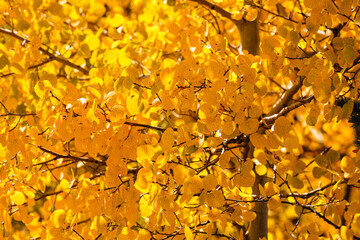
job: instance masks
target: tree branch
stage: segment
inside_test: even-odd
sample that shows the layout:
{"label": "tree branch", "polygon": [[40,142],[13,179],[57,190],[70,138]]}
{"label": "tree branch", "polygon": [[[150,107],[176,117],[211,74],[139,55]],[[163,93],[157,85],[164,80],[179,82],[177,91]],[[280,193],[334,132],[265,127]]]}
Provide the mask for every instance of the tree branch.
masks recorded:
{"label": "tree branch", "polygon": [[266,116],[270,116],[278,113],[286,106],[289,101],[298,91],[301,88],[302,84],[302,80],[300,80],[300,83],[292,86],[292,87],[286,90],[281,97],[274,105],[272,109],[270,111]]}
{"label": "tree branch", "polygon": [[218,13],[222,16],[232,21],[236,21],[238,20],[234,20],[231,16],[233,15],[231,13],[216,5],[212,3],[205,0],[191,0],[189,1],[195,2],[199,4],[203,5],[211,9],[212,10],[216,11]]}
{"label": "tree branch", "polygon": [[[159,127],[149,125],[138,123],[131,122],[127,121],[126,121],[123,123],[127,125],[134,126],[148,128],[156,130],[163,132],[166,130],[166,129]],[[172,129],[175,131],[176,131],[176,129]]]}
{"label": "tree branch", "polygon": [[78,157],[70,155],[65,155],[54,152],[41,146],[37,146],[39,149],[56,157],[57,158],[71,159],[77,161],[89,162],[94,163],[98,163],[104,165],[106,165],[106,163],[102,161],[97,160],[92,158]]}
{"label": "tree branch", "polygon": [[318,188],[306,193],[295,193],[283,194],[279,194],[279,197],[282,198],[292,197],[306,199],[313,196],[317,193],[324,190],[329,187],[334,185],[338,182],[332,182],[320,188]]}
{"label": "tree branch", "polygon": [[279,111],[281,112],[263,118],[260,122],[260,126],[264,126],[265,125],[274,123],[276,119],[280,117],[285,115],[291,111],[312,101],[314,99],[314,95],[312,95],[307,98],[303,100],[299,100],[299,101],[289,106],[284,107]]}
{"label": "tree branch", "polygon": [[[43,49],[45,48],[41,47],[38,49],[43,53],[48,56],[52,59],[56,61],[64,64],[75,69],[76,69],[84,74],[88,75],[89,73],[90,72],[86,69],[82,68],[82,67],[71,62],[58,54],[54,55],[56,54],[51,53],[48,49]],[[2,33],[16,38],[22,42],[23,43],[30,43],[30,40],[27,39],[17,34],[17,32],[6,29],[0,28],[0,33]]]}
{"label": "tree branch", "polygon": [[3,107],[4,108],[6,113],[4,114],[0,114],[0,117],[11,116],[17,116],[21,117],[28,116],[34,116],[37,114],[35,113],[27,113],[23,114],[17,113],[13,113],[9,112],[9,111],[4,104],[0,101],[0,103]]}
{"label": "tree branch", "polygon": [[238,29],[240,33],[241,43],[242,50],[245,50],[254,55],[258,55],[260,50],[259,48],[259,44],[260,40],[259,36],[258,19],[257,19],[253,21],[246,21],[242,18],[237,20],[232,18],[232,13],[227,11],[220,7],[212,3],[205,0],[189,0],[197,3],[207,7],[215,11],[221,15],[222,16],[230,20],[235,24]]}

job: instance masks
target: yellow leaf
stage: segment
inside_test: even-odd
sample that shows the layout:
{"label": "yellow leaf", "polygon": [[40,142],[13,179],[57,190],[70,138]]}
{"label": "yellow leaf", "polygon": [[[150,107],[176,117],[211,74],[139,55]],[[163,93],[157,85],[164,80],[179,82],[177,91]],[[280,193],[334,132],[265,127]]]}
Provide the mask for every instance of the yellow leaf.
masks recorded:
{"label": "yellow leaf", "polygon": [[258,14],[258,12],[256,8],[251,8],[250,11],[247,12],[245,16],[245,19],[248,21],[253,21],[257,18]]}
{"label": "yellow leaf", "polygon": [[226,121],[228,122],[223,122],[222,127],[223,133],[227,135],[231,135],[235,130],[236,128],[236,124],[232,121]]}
{"label": "yellow leaf", "polygon": [[180,185],[184,184],[184,181],[187,176],[189,173],[188,169],[185,166],[178,164],[176,166],[172,168],[174,176],[174,179],[178,185]]}
{"label": "yellow leaf", "polygon": [[[109,118],[112,123],[121,122],[125,122],[126,118],[124,117],[126,109],[122,106],[124,105],[115,105],[111,110],[109,116]],[[120,121],[121,120],[123,121]]]}
{"label": "yellow leaf", "polygon": [[100,100],[101,98],[101,93],[96,89],[92,87],[88,87],[88,91],[92,94],[98,99]]}
{"label": "yellow leaf", "polygon": [[137,240],[147,240],[151,239],[151,235],[150,235],[149,231],[148,231],[144,229],[140,229],[137,235]]}
{"label": "yellow leaf", "polygon": [[164,90],[159,93],[160,99],[161,99],[164,110],[171,110],[175,108],[176,105],[177,107],[177,98],[174,97],[169,94],[169,91]]}
{"label": "yellow leaf", "polygon": [[110,24],[113,27],[118,27],[123,24],[124,20],[124,17],[121,15],[117,13],[110,19],[109,18]]}
{"label": "yellow leaf", "polygon": [[269,200],[268,203],[268,205],[269,209],[273,210],[279,207],[280,207],[281,203],[280,197],[277,195],[272,196]]}
{"label": "yellow leaf", "polygon": [[87,35],[87,36],[85,40],[85,43],[87,43],[89,47],[90,51],[92,51],[99,48],[100,44],[100,41],[98,37],[92,34],[91,34]]}
{"label": "yellow leaf", "polygon": [[329,161],[328,160],[323,154],[320,154],[316,156],[315,159],[314,159],[318,166],[319,165],[321,167],[327,167],[329,165]]}
{"label": "yellow leaf", "polygon": [[218,191],[212,191],[206,195],[205,203],[210,207],[222,207],[224,204],[225,203],[223,194],[221,193],[223,192],[216,190]]}
{"label": "yellow leaf", "polygon": [[117,102],[117,93],[115,91],[111,91],[109,92],[105,95],[104,100],[106,104],[109,108],[112,108]]}
{"label": "yellow leaf", "polygon": [[168,157],[163,154],[160,154],[156,159],[156,164],[158,164],[158,168],[160,169],[161,168],[167,163]]}
{"label": "yellow leaf", "polygon": [[343,56],[346,62],[350,65],[352,65],[353,62],[357,56],[358,55],[353,46],[348,45],[344,48],[343,52]]}
{"label": "yellow leaf", "polygon": [[[233,13],[231,16],[232,19],[237,20],[241,20],[243,16],[243,13],[241,12],[235,12],[237,13]],[[241,9],[241,8],[242,7],[238,8]]]}
{"label": "yellow leaf", "polygon": [[215,189],[215,188],[218,184],[216,176],[214,174],[210,174],[206,176],[203,180],[203,182],[204,190],[207,191]]}
{"label": "yellow leaf", "polygon": [[304,3],[305,7],[310,9],[314,8],[318,5],[318,1],[308,0],[304,0]]}
{"label": "yellow leaf", "polygon": [[267,197],[271,196],[278,193],[279,191],[279,187],[275,184],[272,182],[267,182],[266,184],[265,182],[264,189],[265,193]]}
{"label": "yellow leaf", "polygon": [[184,231],[186,240],[194,240],[194,235],[191,230],[188,226],[185,226]]}
{"label": "yellow leaf", "polygon": [[6,55],[2,54],[0,54],[1,58],[0,56],[0,69],[2,69],[7,65],[9,65],[9,61]]}
{"label": "yellow leaf", "polygon": [[216,137],[209,137],[207,140],[208,146],[213,148],[217,148],[222,142],[222,138]]}
{"label": "yellow leaf", "polygon": [[185,191],[190,195],[196,194],[201,192],[200,191],[202,190],[203,186],[203,182],[201,178],[197,175],[192,176],[194,177],[189,177],[186,182],[185,187]]}
{"label": "yellow leaf", "polygon": [[343,225],[342,227],[341,225],[340,232],[341,239],[346,240],[351,240],[353,239],[353,235],[352,230],[347,227]]}
{"label": "yellow leaf", "polygon": [[250,172],[253,168],[254,163],[253,162],[249,157],[248,159],[245,160],[247,161],[242,162],[241,165],[240,170],[242,174],[249,173],[250,173]]}
{"label": "yellow leaf", "polygon": [[256,165],[255,168],[257,174],[261,176],[266,174],[267,170],[267,167],[266,166],[261,164],[262,165]]}
{"label": "yellow leaf", "polygon": [[151,204],[151,199],[150,195],[145,195],[140,198],[139,206],[140,210],[140,212],[141,216],[146,217],[150,216],[153,212],[153,204]]}
{"label": "yellow leaf", "polygon": [[54,227],[57,228],[64,227],[66,225],[65,221],[66,217],[66,213],[65,210],[61,209],[58,209],[51,213],[50,220]]}
{"label": "yellow leaf", "polygon": [[133,59],[129,58],[127,51],[127,48],[125,47],[121,49],[118,56],[118,63],[122,66],[127,67],[131,65],[132,64],[132,60]]}
{"label": "yellow leaf", "polygon": [[251,222],[251,221],[255,220],[256,216],[256,213],[251,211],[243,211],[242,216],[243,217],[245,221]]}
{"label": "yellow leaf", "polygon": [[117,62],[120,54],[120,50],[116,48],[117,49],[108,49],[105,51],[103,60],[105,64],[112,64]]}
{"label": "yellow leaf", "polygon": [[292,128],[291,124],[287,118],[283,116],[282,116],[277,119],[276,119],[274,128],[274,132],[281,137],[283,137],[288,135]]}
{"label": "yellow leaf", "polygon": [[155,148],[150,145],[142,145],[138,147],[137,148],[137,160],[142,166],[146,167],[146,162],[150,161],[154,155],[155,153]]}
{"label": "yellow leaf", "polygon": [[353,161],[353,159],[348,156],[344,156],[341,161],[340,167],[341,165],[341,170],[345,172],[345,173],[352,174],[355,172],[355,165]]}
{"label": "yellow leaf", "polygon": [[244,118],[238,122],[239,126],[239,130],[243,133],[247,135],[256,132],[259,126],[259,122],[258,119],[250,118]]}
{"label": "yellow leaf", "polygon": [[37,96],[41,98],[41,100],[44,96],[47,90],[51,89],[52,88],[52,84],[48,80],[44,80],[42,81],[38,81],[35,86],[34,89],[35,92]]}
{"label": "yellow leaf", "polygon": [[62,190],[69,190],[70,186],[69,181],[66,179],[62,179],[59,185]]}
{"label": "yellow leaf", "polygon": [[226,169],[231,167],[230,162],[231,153],[228,151],[226,151],[220,155],[219,160],[219,161],[221,168]]}
{"label": "yellow leaf", "polygon": [[298,177],[294,176],[289,176],[288,179],[290,185],[296,189],[300,189],[304,187],[304,185],[303,181],[301,181]]}
{"label": "yellow leaf", "polygon": [[24,194],[22,192],[16,191],[15,191],[13,195],[10,196],[11,201],[15,204],[17,205],[21,205],[25,203],[26,200]]}
{"label": "yellow leaf", "polygon": [[259,133],[254,133],[250,135],[250,139],[251,143],[255,146],[253,147],[261,149],[265,148],[266,144],[266,137],[263,135]]}
{"label": "yellow leaf", "polygon": [[139,97],[137,93],[133,92],[132,93],[130,96],[129,95],[126,101],[126,106],[131,115],[135,115],[140,113],[139,101]]}
{"label": "yellow leaf", "polygon": [[250,173],[240,174],[236,174],[232,180],[233,184],[237,187],[252,187],[255,181],[255,174],[252,170]]}
{"label": "yellow leaf", "polygon": [[339,152],[332,149],[331,149],[326,153],[325,157],[326,155],[326,157],[330,162],[331,163],[336,161],[340,158],[340,154]]}
{"label": "yellow leaf", "polygon": [[354,100],[350,99],[343,105],[341,113],[341,117],[344,118],[348,119],[352,113],[353,112],[354,104]]}
{"label": "yellow leaf", "polygon": [[175,138],[175,134],[172,128],[167,128],[163,133],[161,137],[161,141],[160,143],[164,151],[169,151],[171,150],[174,143]]}
{"label": "yellow leaf", "polygon": [[86,116],[90,123],[92,124],[94,123],[99,124],[100,122],[100,121],[95,114],[94,110],[92,109],[94,108],[90,108],[87,113]]}
{"label": "yellow leaf", "polygon": [[162,83],[164,86],[165,90],[169,90],[173,84],[175,71],[174,68],[176,64],[176,63],[174,60],[167,58],[162,62],[161,66],[160,79]]}
{"label": "yellow leaf", "polygon": [[314,167],[312,170],[312,175],[313,173],[314,178],[319,178],[323,176],[323,175],[327,173],[327,171],[322,168],[318,167]]}
{"label": "yellow leaf", "polygon": [[[217,81],[222,79],[225,78],[224,75],[226,68],[220,62],[213,60],[212,60],[208,62],[206,66],[206,73],[207,77],[213,81]],[[212,48],[217,47],[216,40],[215,43],[213,42]],[[216,52],[216,49],[215,50]]]}
{"label": "yellow leaf", "polygon": [[141,168],[138,173],[137,176],[136,181],[134,185],[134,187],[140,191],[145,192],[149,191],[150,184],[152,180],[153,176],[153,174],[150,169],[149,167],[147,168]]}

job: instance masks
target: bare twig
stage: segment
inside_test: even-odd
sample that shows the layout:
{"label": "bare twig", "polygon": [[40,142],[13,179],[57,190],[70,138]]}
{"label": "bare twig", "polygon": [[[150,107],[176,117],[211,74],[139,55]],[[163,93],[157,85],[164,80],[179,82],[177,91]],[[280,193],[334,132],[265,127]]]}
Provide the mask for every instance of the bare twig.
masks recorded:
{"label": "bare twig", "polygon": [[63,192],[64,191],[58,191],[56,192],[44,194],[41,196],[37,198],[35,198],[35,201],[38,201],[39,200],[50,196],[59,194]]}
{"label": "bare twig", "polygon": [[38,64],[30,66],[29,68],[28,66],[28,69],[32,69],[37,68],[50,62],[54,60],[51,56],[50,58],[49,58],[46,60]]}
{"label": "bare twig", "polygon": [[91,158],[80,157],[69,155],[65,155],[54,152],[41,146],[37,146],[39,149],[56,157],[57,158],[71,159],[77,161],[89,162],[93,163],[97,163],[105,165],[106,163],[102,161],[94,159],[90,157]]}
{"label": "bare twig", "polygon": [[4,78],[15,74],[14,72],[12,72],[5,74],[1,73],[0,78]]}
{"label": "bare twig", "polygon": [[0,114],[0,117],[11,116],[17,116],[21,117],[28,116],[34,116],[37,114],[35,113],[27,113],[23,114],[17,113],[13,113],[9,112],[9,111],[4,104],[0,101],[0,103],[3,107],[6,113],[4,114]]}
{"label": "bare twig", "polygon": [[138,123],[131,122],[127,121],[125,121],[124,124],[132,126],[142,127],[156,130],[164,132],[166,129],[159,127],[149,125]]}

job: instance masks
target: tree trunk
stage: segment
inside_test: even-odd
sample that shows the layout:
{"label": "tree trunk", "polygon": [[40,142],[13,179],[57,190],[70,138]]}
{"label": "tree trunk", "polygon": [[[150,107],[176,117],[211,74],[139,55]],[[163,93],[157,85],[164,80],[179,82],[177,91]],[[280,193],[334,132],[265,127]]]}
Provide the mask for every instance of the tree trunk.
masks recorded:
{"label": "tree trunk", "polygon": [[[249,239],[252,240],[257,240],[260,238],[266,237],[267,239],[268,225],[268,209],[267,202],[257,202],[254,207],[253,210],[257,215],[254,221],[252,221],[250,226],[251,226],[249,230]],[[263,186],[266,182],[265,176],[260,176],[256,174],[256,179],[253,188],[252,187],[253,194],[258,195],[260,195],[259,186],[259,185]]]}
{"label": "tree trunk", "polygon": [[[254,21],[250,22],[244,22],[244,20],[235,23],[240,32],[241,42],[241,47],[242,51],[246,50],[249,54],[257,55],[260,53],[259,44],[260,40],[259,35],[258,18]],[[259,202],[254,204],[256,205],[253,210],[257,215],[254,221],[252,221],[248,230],[250,240],[257,240],[264,237],[267,238],[268,212],[267,202]],[[254,185],[252,189],[253,194],[260,196],[259,185],[264,186],[266,180],[266,176],[260,176],[256,174],[256,179]],[[253,147],[251,143],[248,143],[251,145],[249,150],[248,157],[253,159]],[[261,129],[258,130],[262,131]]]}
{"label": "tree trunk", "polygon": [[258,19],[255,20],[250,22],[249,22],[242,20],[235,23],[240,33],[241,43],[241,47],[242,51],[246,50],[251,54],[255,55],[259,55],[260,52],[259,45],[260,40],[259,35]]}

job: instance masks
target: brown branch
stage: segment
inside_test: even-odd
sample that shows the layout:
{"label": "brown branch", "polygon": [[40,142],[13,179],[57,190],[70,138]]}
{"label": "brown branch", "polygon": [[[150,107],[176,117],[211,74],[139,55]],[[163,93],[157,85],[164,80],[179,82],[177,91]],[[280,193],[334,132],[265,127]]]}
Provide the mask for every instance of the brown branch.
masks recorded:
{"label": "brown branch", "polygon": [[283,194],[279,194],[279,197],[283,198],[292,197],[305,199],[309,198],[313,196],[317,193],[326,189],[331,186],[335,185],[338,182],[332,182],[320,188],[318,188],[306,193],[295,193]]}
{"label": "brown branch", "polygon": [[0,101],[0,103],[3,107],[6,113],[4,114],[0,114],[0,117],[11,116],[17,116],[21,117],[28,116],[34,116],[37,114],[35,113],[25,113],[27,114],[13,113],[9,112],[9,111],[4,104]]}
{"label": "brown branch", "polygon": [[[318,217],[322,219],[326,222],[331,225],[337,229],[340,229],[340,226],[337,225],[328,219],[321,213],[316,211],[316,210],[309,206],[303,205],[302,204],[300,205],[299,206],[312,212]],[[282,201],[281,201],[282,203],[292,205],[299,205],[297,204],[292,202]],[[360,239],[360,238],[359,238],[355,236],[354,235],[354,239]]]}
{"label": "brown branch", "polygon": [[[39,47],[39,50],[43,53],[50,57],[52,59],[56,61],[64,64],[75,69],[76,69],[84,74],[88,75],[89,73],[90,72],[86,69],[82,68],[82,67],[71,62],[58,54],[54,55],[56,54],[51,53],[48,49],[44,49],[43,47]],[[23,43],[30,43],[30,40],[27,39],[17,34],[17,32],[6,29],[0,28],[0,33],[2,33],[13,37],[18,39],[19,40]]]}
{"label": "brown branch", "polygon": [[81,236],[76,230],[72,228],[71,230],[77,234],[81,239],[83,239],[85,238]]}
{"label": "brown branch", "polygon": [[[126,121],[123,123],[127,125],[134,126],[148,128],[164,132],[166,129],[159,127],[149,125],[138,123],[131,122],[127,121]],[[172,129],[175,130],[177,129]]]}
{"label": "brown branch", "polygon": [[251,6],[255,7],[268,13],[277,17],[279,17],[292,22],[297,23],[298,23],[298,22],[288,17],[286,17],[282,15],[275,13],[267,9],[266,9],[263,7],[254,3],[254,2],[247,0],[245,0],[245,3]]}
{"label": "brown branch", "polygon": [[272,78],[268,78],[269,80],[280,88],[284,91],[286,91],[286,89],[285,88],[281,86],[282,85],[277,82]]}
{"label": "brown branch", "polygon": [[1,73],[0,78],[4,78],[15,74],[14,72],[12,72],[5,74]]}
{"label": "brown branch", "polygon": [[59,194],[63,192],[64,191],[58,191],[56,192],[45,194],[39,197],[34,199],[36,201],[37,201],[50,196]]}
{"label": "brown branch", "polygon": [[301,88],[302,84],[302,80],[300,80],[300,83],[292,86],[292,87],[286,90],[281,97],[275,104],[268,114],[266,115],[269,116],[279,113],[289,101],[298,91]]}
{"label": "brown branch", "polygon": [[245,50],[254,55],[259,55],[259,43],[260,39],[259,36],[259,32],[258,19],[257,19],[253,21],[246,21],[243,19],[233,19],[232,17],[232,13],[227,11],[220,7],[212,3],[205,0],[189,0],[197,3],[207,7],[212,10],[216,11],[218,13],[222,16],[230,20],[235,24],[238,29],[240,33],[241,45],[243,51]]}
{"label": "brown branch", "polygon": [[236,21],[231,17],[232,15],[231,13],[216,5],[212,3],[205,0],[189,0],[195,2],[201,5],[203,5],[207,7],[212,10],[216,11],[218,13],[222,16],[231,20],[232,21]]}
{"label": "brown branch", "polygon": [[106,163],[102,161],[97,160],[92,158],[78,157],[70,155],[65,155],[54,152],[41,146],[37,146],[39,149],[56,157],[57,158],[71,159],[76,161],[80,161],[93,163],[97,163],[101,164],[106,165]]}
{"label": "brown branch", "polygon": [[37,68],[50,62],[54,60],[54,58],[50,57],[50,58],[38,64],[30,66],[29,68],[28,66],[28,69],[32,69]]}
{"label": "brown branch", "polygon": [[[49,59],[45,60],[45,61],[38,64],[33,65],[28,67],[28,71],[30,69],[33,69],[39,67],[48,63],[54,60],[51,56]],[[6,74],[0,73],[0,78],[4,78],[15,74],[14,72],[11,72]]]}
{"label": "brown branch", "polygon": [[289,106],[284,107],[277,113],[263,118],[260,122],[260,126],[264,126],[265,125],[274,123],[276,119],[280,117],[285,115],[291,111],[312,101],[314,99],[314,95],[312,95],[307,98],[303,100],[299,100],[299,101]]}
{"label": "brown branch", "polygon": [[78,65],[77,65],[62,57],[57,56],[52,53],[48,52],[50,51],[41,47],[38,49],[45,54],[52,58],[58,62],[62,63],[73,68],[78,70],[84,74],[87,75],[89,74],[89,71],[85,69]]}

